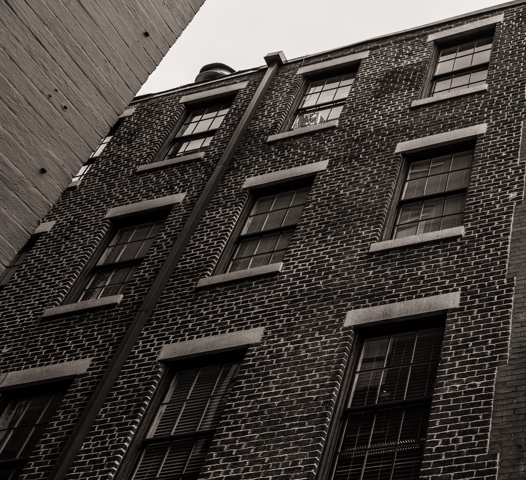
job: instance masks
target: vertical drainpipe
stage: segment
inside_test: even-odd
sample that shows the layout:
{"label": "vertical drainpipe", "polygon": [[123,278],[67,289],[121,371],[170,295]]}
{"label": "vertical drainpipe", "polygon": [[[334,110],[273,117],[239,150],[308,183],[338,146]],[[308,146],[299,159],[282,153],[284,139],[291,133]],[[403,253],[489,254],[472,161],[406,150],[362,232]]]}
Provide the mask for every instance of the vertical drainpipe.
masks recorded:
{"label": "vertical drainpipe", "polygon": [[200,222],[240,143],[251,121],[267,90],[270,83],[280,67],[286,60],[282,51],[265,55],[265,60],[268,67],[263,78],[213,172],[203,190],[154,281],[147,293],[109,364],[74,429],[65,444],[47,480],[61,480],[65,478],[116,380],[128,356],[138,340],[140,335],[180,259],[192,235]]}

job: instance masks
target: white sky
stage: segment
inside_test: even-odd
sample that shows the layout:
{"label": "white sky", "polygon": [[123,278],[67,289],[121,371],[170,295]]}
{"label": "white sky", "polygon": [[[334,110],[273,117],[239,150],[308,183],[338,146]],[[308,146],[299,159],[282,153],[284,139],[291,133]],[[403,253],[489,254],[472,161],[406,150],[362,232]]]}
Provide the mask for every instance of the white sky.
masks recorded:
{"label": "white sky", "polygon": [[264,65],[264,55],[277,51],[283,51],[288,60],[340,47],[378,36],[418,26],[503,3],[509,0],[295,0],[206,0],[202,7],[140,91],[139,95],[167,90],[182,85],[193,83],[201,67],[209,63],[221,62],[238,71]]}

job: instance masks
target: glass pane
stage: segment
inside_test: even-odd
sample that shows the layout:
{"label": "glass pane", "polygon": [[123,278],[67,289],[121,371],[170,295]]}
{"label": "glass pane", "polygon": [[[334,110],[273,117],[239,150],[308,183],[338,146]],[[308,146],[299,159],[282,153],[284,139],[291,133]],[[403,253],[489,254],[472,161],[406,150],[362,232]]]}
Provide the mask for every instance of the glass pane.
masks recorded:
{"label": "glass pane", "polygon": [[467,187],[469,182],[470,175],[470,171],[467,169],[463,170],[453,171],[449,176],[447,186],[447,190],[463,189]]}
{"label": "glass pane", "polygon": [[273,211],[268,214],[264,225],[262,230],[268,230],[278,228],[282,226],[287,210],[283,209],[284,210]]}
{"label": "glass pane", "polygon": [[427,159],[425,160],[412,162],[409,167],[408,179],[411,180],[418,178],[426,177],[428,174],[431,160]]}
{"label": "glass pane", "polygon": [[463,212],[464,208],[465,198],[465,194],[456,194],[458,195],[452,195],[448,196],[445,200],[444,215],[450,215],[459,213]]}
{"label": "glass pane", "polygon": [[253,257],[252,256],[252,260],[250,264],[250,268],[253,268],[270,264],[272,256],[272,254],[268,253],[267,254],[257,255]]}
{"label": "glass pane", "polygon": [[443,218],[442,220],[441,229],[453,228],[454,227],[461,226],[462,224],[463,216],[462,214],[458,214],[456,215],[451,215]]}
{"label": "glass pane", "polygon": [[236,259],[231,262],[231,264],[227,270],[228,272],[237,271],[249,268],[251,263],[252,257],[246,257],[244,258]]}
{"label": "glass pane", "polygon": [[264,212],[263,214],[255,215],[248,218],[246,223],[241,233],[243,235],[259,232],[263,230],[268,214]]}
{"label": "glass pane", "polygon": [[393,237],[394,238],[403,238],[417,234],[417,224],[407,224],[403,225],[398,225],[395,230]]}
{"label": "glass pane", "polygon": [[425,363],[412,366],[408,384],[407,398],[420,398],[428,396],[432,391],[433,386],[432,382],[434,378],[434,373],[436,369],[436,365],[429,363]]}
{"label": "glass pane", "polygon": [[485,82],[487,78],[488,72],[487,70],[483,70],[475,72],[474,71],[471,75],[470,80],[470,85],[473,85],[479,83],[483,83]]}
{"label": "glass pane", "polygon": [[256,250],[256,254],[261,254],[274,251],[276,247],[279,237],[279,233],[271,235],[268,235],[261,237],[257,248]]}
{"label": "glass pane", "polygon": [[429,175],[435,175],[447,172],[449,172],[451,163],[451,155],[445,155],[441,156],[432,158],[430,162]]}
{"label": "glass pane", "polygon": [[471,166],[473,155],[473,151],[468,151],[464,152],[461,152],[453,155],[452,160],[451,170],[457,170],[467,168]]}
{"label": "glass pane", "polygon": [[274,202],[275,198],[275,195],[269,195],[257,199],[253,208],[252,207],[251,215],[257,214],[260,213],[264,213],[270,211]]}
{"label": "glass pane", "polygon": [[382,370],[374,370],[372,371],[365,371],[356,375],[356,380],[351,407],[375,404],[377,400],[378,392],[382,376]]}
{"label": "glass pane", "polygon": [[420,220],[422,211],[423,202],[414,202],[416,203],[406,204],[401,207],[397,224],[399,225],[415,222]]}
{"label": "glass pane", "polygon": [[404,412],[402,408],[397,408],[395,409],[386,409],[378,411],[375,419],[373,433],[371,437],[371,447],[381,447],[387,444],[392,444],[398,441]]}
{"label": "glass pane", "polygon": [[391,341],[390,347],[385,366],[390,367],[404,365],[406,365],[410,363],[412,359],[416,337],[416,332],[410,332],[405,334],[400,334],[393,337]]}
{"label": "glass pane", "polygon": [[430,219],[442,216],[443,212],[444,200],[443,196],[439,198],[435,198],[427,200],[423,203],[422,213],[421,215],[421,219]]}
{"label": "glass pane", "polygon": [[471,65],[472,60],[472,56],[470,55],[466,55],[459,57],[455,60],[453,70],[458,70],[470,67]]}
{"label": "glass pane", "polygon": [[454,59],[452,59],[448,60],[440,61],[437,65],[436,72],[435,70],[435,75],[441,75],[453,71],[454,61],[455,63]]}
{"label": "glass pane", "polygon": [[234,258],[240,258],[254,255],[258,246],[260,241],[260,236],[257,237],[244,239],[240,241],[236,252],[235,253]]}
{"label": "glass pane", "polygon": [[343,109],[343,105],[339,105],[341,106],[336,106],[332,108],[331,109],[329,114],[327,118],[327,122],[328,121],[334,120],[339,118]]}
{"label": "glass pane", "polygon": [[430,232],[437,231],[441,229],[441,218],[434,218],[436,219],[425,220],[421,221],[418,225],[417,234],[429,233]]}
{"label": "glass pane", "polygon": [[421,178],[414,180],[410,180],[406,183],[402,197],[402,199],[408,199],[423,196],[425,190],[427,182],[427,177],[423,177],[425,178]]}
{"label": "glass pane", "polygon": [[380,403],[384,403],[403,400],[406,392],[406,386],[410,370],[409,366],[402,367],[398,367],[385,369],[382,379],[377,402]]}
{"label": "glass pane", "polygon": [[450,174],[445,173],[445,174],[430,176],[427,181],[423,195],[430,195],[442,192],[446,190],[447,182]]}
{"label": "glass pane", "polygon": [[433,92],[434,93],[439,93],[445,91],[449,91],[451,86],[451,84],[452,79],[448,78],[443,80],[439,80],[434,83]]}
{"label": "glass pane", "polygon": [[450,89],[461,88],[469,85],[470,75],[470,73],[466,73],[468,74],[455,76],[451,81],[451,85]]}
{"label": "glass pane", "polygon": [[303,209],[303,205],[299,205],[301,206],[292,207],[286,211],[286,216],[283,221],[283,226],[287,226],[296,225],[299,221]]}
{"label": "glass pane", "polygon": [[485,50],[487,51],[482,51],[474,54],[472,64],[475,65],[479,65],[484,63],[488,63],[490,59],[491,50]]}
{"label": "glass pane", "polygon": [[271,208],[272,211],[278,210],[289,207],[293,198],[295,191],[288,191],[279,194],[275,196],[275,201]]}

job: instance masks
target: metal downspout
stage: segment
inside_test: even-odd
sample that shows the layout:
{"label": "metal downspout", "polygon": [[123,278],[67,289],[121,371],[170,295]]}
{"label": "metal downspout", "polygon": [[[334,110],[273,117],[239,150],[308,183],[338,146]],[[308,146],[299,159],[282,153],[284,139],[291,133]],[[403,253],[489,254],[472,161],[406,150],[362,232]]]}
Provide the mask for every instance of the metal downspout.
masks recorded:
{"label": "metal downspout", "polygon": [[270,83],[280,67],[286,60],[282,52],[265,55],[265,60],[268,66],[263,78],[213,172],[196,203],[186,222],[137,312],[95,390],[74,429],[68,438],[47,480],[61,480],[65,478],[116,380],[128,356],[132,350],[161,295],[171,275],[175,269],[188,243],[225,173],[252,119],[266,92]]}

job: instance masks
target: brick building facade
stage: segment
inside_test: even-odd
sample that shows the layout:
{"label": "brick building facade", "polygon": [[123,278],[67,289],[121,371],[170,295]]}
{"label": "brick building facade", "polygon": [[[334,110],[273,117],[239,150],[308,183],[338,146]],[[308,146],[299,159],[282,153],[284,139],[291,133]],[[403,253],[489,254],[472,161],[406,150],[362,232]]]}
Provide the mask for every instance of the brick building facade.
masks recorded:
{"label": "brick building facade", "polygon": [[3,478],[133,479],[417,479],[517,479],[525,476],[525,276],[522,269],[526,251],[524,198],[525,152],[522,142],[525,111],[526,1],[516,2],[289,62],[280,52],[265,56],[266,66],[183,87],[179,91],[136,98],[118,129],[75,188],[67,189],[41,224],[29,248],[0,291],[3,330],[2,349],[0,463]]}

